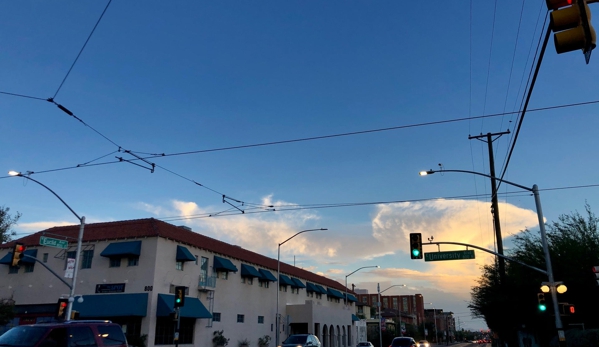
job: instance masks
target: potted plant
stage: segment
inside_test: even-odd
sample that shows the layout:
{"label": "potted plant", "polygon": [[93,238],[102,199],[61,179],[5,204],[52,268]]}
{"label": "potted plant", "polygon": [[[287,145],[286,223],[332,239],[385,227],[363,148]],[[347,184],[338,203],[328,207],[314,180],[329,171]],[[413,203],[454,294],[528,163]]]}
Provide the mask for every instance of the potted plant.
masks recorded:
{"label": "potted plant", "polygon": [[258,341],[258,347],[268,347],[271,339],[272,338],[268,335],[264,335],[264,336],[259,338]]}
{"label": "potted plant", "polygon": [[214,343],[215,347],[223,347],[227,345],[230,339],[225,338],[223,334],[224,332],[224,330],[218,331],[218,330],[213,332],[213,337],[212,342]]}
{"label": "potted plant", "polygon": [[250,343],[251,342],[247,339],[242,339],[244,340],[239,340],[238,342],[238,346],[241,347],[249,347]]}

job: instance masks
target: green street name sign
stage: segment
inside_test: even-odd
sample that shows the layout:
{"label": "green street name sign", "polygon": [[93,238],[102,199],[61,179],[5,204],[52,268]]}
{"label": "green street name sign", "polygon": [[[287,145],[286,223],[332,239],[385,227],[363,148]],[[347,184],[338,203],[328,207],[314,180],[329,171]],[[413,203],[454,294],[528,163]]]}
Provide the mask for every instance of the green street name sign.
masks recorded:
{"label": "green street name sign", "polygon": [[461,251],[452,251],[440,252],[424,253],[424,260],[428,262],[429,261],[437,261],[454,260],[458,260],[475,259],[475,254],[474,250],[463,250]]}
{"label": "green street name sign", "polygon": [[45,246],[67,249],[68,247],[68,241],[64,240],[56,239],[43,236],[41,236],[39,241],[40,245]]}

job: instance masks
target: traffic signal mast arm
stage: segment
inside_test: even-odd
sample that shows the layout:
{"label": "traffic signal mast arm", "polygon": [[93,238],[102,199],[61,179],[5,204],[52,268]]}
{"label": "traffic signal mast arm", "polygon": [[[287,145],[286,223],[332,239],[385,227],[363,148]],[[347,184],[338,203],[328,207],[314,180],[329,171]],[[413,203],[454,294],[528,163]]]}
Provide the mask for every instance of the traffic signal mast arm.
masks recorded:
{"label": "traffic signal mast arm", "polygon": [[35,261],[46,268],[49,271],[61,281],[70,289],[72,288],[71,284],[70,284],[64,280],[64,279],[51,269],[45,264],[41,261],[34,257],[26,254],[23,254],[23,258],[27,258]]}
{"label": "traffic signal mast arm", "polygon": [[428,243],[423,243],[422,246],[429,245],[436,245],[438,246],[442,244],[458,245],[475,248],[476,249],[492,254],[507,260],[511,262],[514,262],[539,272],[543,274],[547,275],[547,271],[538,268],[527,264],[520,261],[487,249],[474,245],[464,243],[454,242],[430,242]]}

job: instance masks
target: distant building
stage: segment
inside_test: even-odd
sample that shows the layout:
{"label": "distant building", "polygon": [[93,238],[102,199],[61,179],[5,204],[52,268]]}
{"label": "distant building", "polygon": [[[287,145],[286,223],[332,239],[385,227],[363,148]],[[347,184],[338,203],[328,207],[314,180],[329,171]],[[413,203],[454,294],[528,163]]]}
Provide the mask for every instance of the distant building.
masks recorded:
{"label": "distant building", "polygon": [[[352,295],[348,295],[349,307],[344,306],[344,286],[336,281],[285,263],[280,264],[281,276],[276,278],[277,260],[194,232],[186,227],[179,227],[154,219],[137,220],[90,224],[86,224],[76,286],[76,297],[83,297],[83,302],[74,301],[74,310],[79,311],[79,319],[108,319],[121,324],[130,340],[147,334],[147,346],[173,345],[175,323],[168,315],[173,311],[175,286],[185,286],[187,293],[181,315],[179,345],[212,346],[213,332],[223,330],[232,347],[240,340],[247,339],[256,347],[258,338],[269,335],[274,346],[275,333],[276,293],[279,289],[280,336],[281,342],[291,333],[311,333],[317,335],[326,347],[354,346],[357,341],[357,329],[354,303],[358,300]],[[28,324],[53,320],[59,297],[67,297],[70,289],[40,264],[24,258],[20,267],[11,266],[13,242],[0,245],[0,272],[4,271],[0,285],[0,298],[12,298],[16,304],[16,317],[10,325]],[[62,277],[65,273],[68,258],[74,259],[79,225],[51,228],[16,240],[26,245],[26,253],[38,259]],[[40,246],[40,236],[70,241],[67,249]]]}

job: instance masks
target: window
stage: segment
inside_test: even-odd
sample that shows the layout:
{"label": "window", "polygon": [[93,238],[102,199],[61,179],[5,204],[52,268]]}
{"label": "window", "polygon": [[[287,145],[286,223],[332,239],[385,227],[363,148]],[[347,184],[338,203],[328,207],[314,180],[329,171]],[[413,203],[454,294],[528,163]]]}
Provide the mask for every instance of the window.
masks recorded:
{"label": "window", "polygon": [[[68,347],[76,347],[89,346],[87,347],[97,346],[92,330],[88,327],[77,327],[73,326],[68,328]],[[120,332],[121,337],[124,339],[124,336],[122,332]],[[115,344],[109,342],[105,345]],[[112,328],[117,328],[115,327],[109,327]],[[113,337],[112,333],[110,336]],[[104,341],[109,340],[108,338]],[[124,344],[125,342],[121,342]]]}
{"label": "window", "polygon": [[241,277],[241,283],[244,283],[242,284],[246,283],[246,277]]}
{"label": "window", "polygon": [[287,292],[287,286],[285,285],[280,285],[279,288],[279,290],[283,292]]}
{"label": "window", "polygon": [[264,316],[258,316],[258,324],[264,324]]}
{"label": "window", "polygon": [[207,282],[208,272],[208,258],[204,257],[201,257],[200,268],[200,283],[205,283]]}
{"label": "window", "polygon": [[213,322],[220,322],[221,320],[221,313],[217,312],[213,312]]}
{"label": "window", "polygon": [[316,298],[318,299],[322,299],[322,294],[320,293],[316,293]]}
{"label": "window", "polygon": [[259,281],[259,286],[265,288],[269,288],[269,281]]}
{"label": "window", "polygon": [[31,264],[28,263],[24,265],[24,271],[25,273],[29,273],[33,272],[35,263],[31,263]]}
{"label": "window", "polygon": [[238,314],[237,317],[237,323],[244,323],[244,315],[242,314]]}
{"label": "window", "polygon": [[199,261],[199,256],[197,255],[195,255],[195,264],[198,265]]}
{"label": "window", "polygon": [[139,257],[130,257],[132,258],[128,258],[128,266],[138,266],[139,262]]}
{"label": "window", "polygon": [[82,251],[82,258],[81,265],[81,269],[87,269],[91,268],[93,255],[93,250],[84,250],[86,251]]}
{"label": "window", "polygon": [[218,278],[226,280],[228,279],[228,272],[224,271],[226,272],[217,272],[218,276]]}
{"label": "window", "polygon": [[110,258],[110,263],[109,267],[120,267],[121,263],[121,259],[119,258]]}
{"label": "window", "polygon": [[7,273],[11,274],[15,274],[18,273],[19,267],[15,266],[11,266],[13,265],[9,266],[9,272]]}
{"label": "window", "polygon": [[358,306],[357,314],[358,312],[358,314],[362,314],[364,313],[363,306]]}
{"label": "window", "polygon": [[368,297],[367,296],[363,296],[362,298],[362,302],[364,303],[368,303]]}
{"label": "window", "polygon": [[47,253],[43,253],[43,262],[46,263],[47,263],[48,257],[49,254]]}
{"label": "window", "polygon": [[[175,325],[172,320],[167,317],[158,317],[156,323],[154,345],[171,345],[173,344],[175,329]],[[196,320],[195,318],[181,318],[180,322],[179,337],[178,344],[193,344],[194,328]]]}
{"label": "window", "polygon": [[175,265],[176,270],[184,271],[183,270],[184,262],[180,261],[176,261],[176,267]]}
{"label": "window", "polygon": [[[122,345],[127,343],[125,336],[122,330],[118,327],[113,325],[107,326],[97,325],[98,332],[100,337],[102,337],[103,343],[104,346],[117,345]],[[80,346],[78,344],[74,346]]]}
{"label": "window", "polygon": [[249,277],[247,279],[247,284],[252,285],[253,285],[253,278]]}
{"label": "window", "polygon": [[294,287],[290,288],[292,289],[292,294],[299,294],[299,288],[295,288]]}
{"label": "window", "polygon": [[314,297],[314,292],[310,291],[306,291],[307,297]]}

